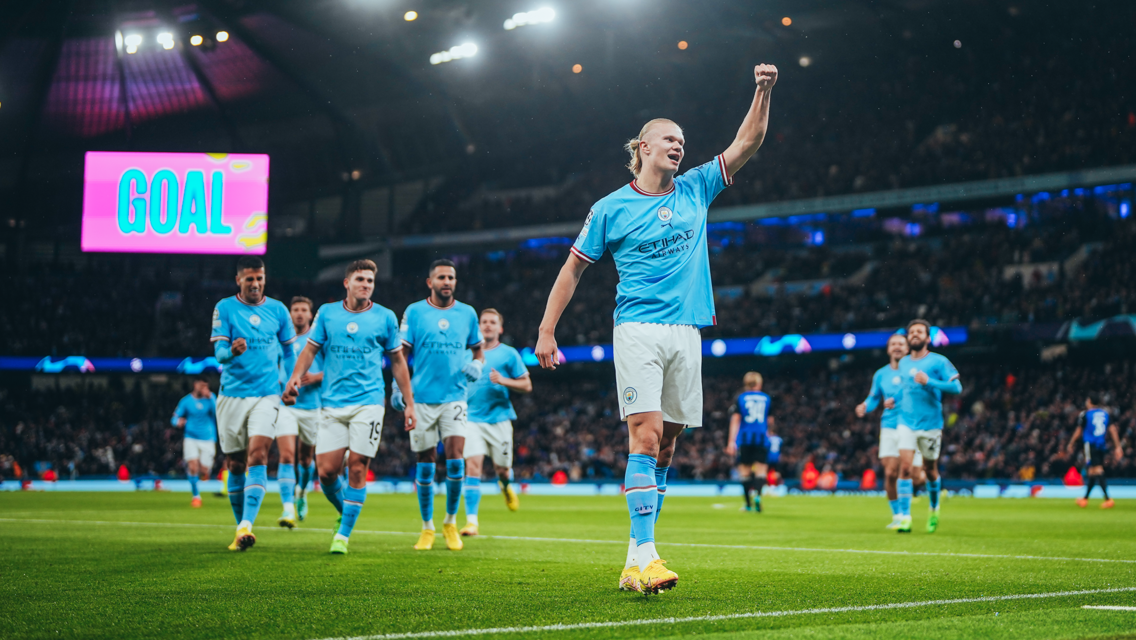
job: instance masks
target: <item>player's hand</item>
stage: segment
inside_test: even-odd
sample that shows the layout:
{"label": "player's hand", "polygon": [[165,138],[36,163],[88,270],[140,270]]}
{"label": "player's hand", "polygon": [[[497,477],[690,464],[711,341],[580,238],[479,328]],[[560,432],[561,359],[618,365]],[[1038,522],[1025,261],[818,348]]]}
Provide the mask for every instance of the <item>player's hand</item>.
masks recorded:
{"label": "player's hand", "polygon": [[484,364],[481,360],[474,359],[462,367],[462,372],[465,376],[468,382],[473,383],[478,381],[481,377]]}
{"label": "player's hand", "polygon": [[896,406],[896,401],[894,397],[889,397],[884,399],[883,406],[887,409],[894,409]]}
{"label": "player's hand", "polygon": [[861,403],[855,406],[855,413],[857,417],[863,418],[867,414],[866,403]]}
{"label": "player's hand", "polygon": [[914,375],[914,381],[918,384],[922,385],[926,385],[929,380],[929,376],[925,372],[921,371],[917,371]]}
{"label": "player's hand", "polygon": [[177,424],[178,428],[182,428],[186,427],[187,419],[183,417],[178,419],[178,423]]}
{"label": "player's hand", "polygon": [[1117,447],[1114,452],[1114,456],[1116,461],[1121,462],[1123,458],[1123,451],[1121,448]]}
{"label": "player's hand", "polygon": [[[392,408],[398,411],[406,412],[407,407],[403,395],[400,388],[396,382],[393,387],[390,399]],[[407,431],[414,427],[408,426]]]}
{"label": "player's hand", "polygon": [[560,364],[559,353],[554,335],[548,334],[539,336],[535,352],[541,367],[545,369],[554,369]]}
{"label": "player's hand", "polygon": [[758,86],[764,89],[769,89],[773,87],[777,81],[778,73],[776,66],[769,64],[760,64],[754,67],[755,80]]}
{"label": "player's hand", "polygon": [[282,400],[286,406],[293,406],[297,400],[298,394],[298,387],[301,380],[293,375],[286,384]]}
{"label": "player's hand", "polygon": [[305,373],[299,380],[299,387],[308,386],[316,383],[320,381],[320,378],[317,377],[317,374]]}
{"label": "player's hand", "polygon": [[490,376],[490,381],[495,384],[501,385],[504,378],[496,369],[491,369]]}
{"label": "player's hand", "polygon": [[416,413],[415,406],[413,404],[404,407],[404,413],[405,431],[412,431],[416,426]]}
{"label": "player's hand", "polygon": [[247,341],[243,338],[238,338],[231,344],[231,352],[234,358],[244,353],[247,349]]}
{"label": "player's hand", "polygon": [[736,444],[732,443],[727,446],[726,451],[727,455],[732,456],[737,456],[737,448]]}

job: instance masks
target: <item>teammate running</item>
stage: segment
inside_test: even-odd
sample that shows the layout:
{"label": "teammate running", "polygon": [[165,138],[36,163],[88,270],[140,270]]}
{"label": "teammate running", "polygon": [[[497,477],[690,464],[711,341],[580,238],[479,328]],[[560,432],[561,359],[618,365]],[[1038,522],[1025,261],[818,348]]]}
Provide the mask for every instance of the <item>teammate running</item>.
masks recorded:
{"label": "teammate running", "polygon": [[1117,426],[1111,423],[1111,418],[1107,409],[1099,406],[1091,396],[1085,402],[1086,409],[1078,415],[1077,425],[1068,445],[1068,452],[1072,455],[1077,439],[1082,438],[1084,445],[1084,455],[1088,479],[1085,495],[1076,502],[1081,509],[1087,507],[1089,498],[1094,486],[1100,484],[1105,500],[1101,506],[1102,510],[1112,508],[1115,504],[1108,494],[1107,480],[1105,475],[1104,464],[1108,449],[1107,436],[1111,436],[1114,446],[1114,455],[1117,462],[1123,459],[1123,449]]}
{"label": "teammate running", "polygon": [[930,323],[922,319],[915,319],[908,323],[906,334],[910,352],[899,361],[898,371],[902,387],[899,399],[900,413],[897,428],[899,451],[900,478],[897,482],[897,495],[900,502],[902,520],[897,530],[901,533],[911,533],[911,520],[910,509],[913,492],[913,464],[916,451],[922,454],[926,476],[930,512],[927,524],[927,532],[935,532],[939,521],[941,480],[938,469],[943,427],[942,393],[957,394],[962,392],[958,371],[946,357],[929,351],[930,339]]}
{"label": "teammate running", "polygon": [[[399,341],[397,318],[392,311],[371,301],[377,267],[371,260],[357,260],[347,267],[344,280],[346,296],[342,302],[323,305],[317,315],[305,346],[298,357],[295,368],[286,386],[285,403],[296,402],[305,377],[320,351],[325,353],[321,419],[317,436],[316,455],[321,487],[342,517],[329,549],[331,554],[347,554],[349,539],[365,501],[367,469],[380,444],[385,408],[385,383],[382,367],[383,352],[389,357],[394,381],[405,393],[404,413],[407,426],[415,425],[415,406],[406,359]],[[349,485],[343,489],[340,478],[346,453]]]}
{"label": "teammate running", "polygon": [[629,456],[624,479],[632,534],[619,588],[655,593],[675,587],[679,576],[665,567],[655,548],[655,523],[665,492],[666,475],[674,450],[675,440],[684,428],[702,425],[701,347],[700,327],[716,324],[706,236],[708,206],[760,147],[766,134],[771,91],[777,79],[777,68],[762,64],[753,69],[757,86],[752,104],[732,144],[715,159],[675,178],[684,155],[684,132],[672,120],[651,119],[627,145],[634,181],[594,204],[551,291],[539,332],[536,354],[543,368],[554,368],[560,362],[554,331],[586,267],[611,251],[619,274],[614,335],[614,352],[621,418],[628,422]]}
{"label": "teammate running", "polygon": [[236,281],[241,291],[238,295],[220,300],[213,313],[211,338],[218,362],[224,365],[217,407],[218,429],[222,452],[227,456],[229,497],[237,523],[236,537],[228,549],[244,551],[256,543],[252,528],[262,504],[267,484],[267,462],[281,408],[278,347],[283,350],[283,366],[290,371],[295,359],[291,346],[295,339],[295,332],[286,307],[281,302],[263,295],[266,278],[263,260],[247,255],[238,261]]}
{"label": "teammate running", "polygon": [[171,420],[172,425],[184,430],[183,445],[183,456],[192,493],[191,507],[199,509],[202,505],[198,481],[208,481],[214,462],[217,435],[216,422],[216,402],[205,377],[199,377],[194,380],[192,392],[181,399],[178,404]]}
{"label": "teammate running", "polygon": [[[281,526],[294,527],[296,519],[303,521],[307,515],[307,491],[315,475],[314,453],[320,418],[320,395],[322,388],[324,351],[317,352],[308,373],[303,376],[295,403],[282,411],[277,430],[277,442],[280,458],[278,477],[284,512],[278,522]],[[301,296],[291,298],[289,307],[290,317],[298,337],[291,347],[297,357],[307,344],[312,325],[314,308],[311,299]],[[285,372],[285,381],[291,376],[292,371]]]}
{"label": "teammate running", "polygon": [[763,379],[760,373],[750,371],[743,376],[744,391],[738,396],[732,408],[729,431],[727,455],[737,456],[737,469],[741,482],[746,511],[762,512],[761,491],[766,482],[768,469],[767,464],[769,453],[767,446],[767,435],[769,426],[773,419],[769,415],[770,397],[762,391]]}
{"label": "teammate running", "polygon": [[[892,513],[892,521],[887,525],[887,529],[900,529],[903,518],[897,493],[897,484],[899,472],[899,445],[897,429],[900,411],[897,407],[897,401],[902,389],[902,382],[899,372],[899,362],[909,351],[908,342],[904,335],[897,333],[889,337],[886,348],[890,362],[876,371],[873,376],[869,394],[865,401],[855,407],[855,414],[861,418],[874,411],[880,406],[884,406],[880,423],[880,441],[878,453],[884,473],[885,490]],[[918,450],[914,455],[919,456]]]}
{"label": "teammate running", "polygon": [[[446,460],[446,514],[443,525],[443,533],[448,549],[455,551],[462,549],[463,542],[455,524],[465,472],[464,448],[467,431],[467,386],[481,378],[485,358],[477,314],[473,308],[454,299],[457,278],[454,262],[442,259],[431,264],[427,285],[431,292],[427,299],[410,305],[405,311],[400,329],[403,346],[414,350],[415,362],[412,384],[419,403],[417,407],[418,424],[407,424],[412,451],[417,454],[416,482],[423,528],[414,549],[430,550],[436,537],[433,517],[437,443],[443,441]],[[392,394],[392,407],[399,411],[405,398],[396,390]],[[471,361],[466,350],[472,350]]]}
{"label": "teammate running", "polygon": [[461,536],[476,536],[479,532],[478,509],[481,497],[482,464],[486,454],[491,457],[507,507],[512,511],[519,509],[519,498],[512,485],[513,433],[512,421],[518,417],[510,400],[510,393],[528,394],[532,392],[532,382],[521,355],[512,347],[500,342],[504,318],[495,308],[481,311],[479,327],[484,340],[483,351],[490,373],[471,385],[468,399],[469,427],[464,449],[466,474],[464,493],[466,507],[467,523],[460,531]]}

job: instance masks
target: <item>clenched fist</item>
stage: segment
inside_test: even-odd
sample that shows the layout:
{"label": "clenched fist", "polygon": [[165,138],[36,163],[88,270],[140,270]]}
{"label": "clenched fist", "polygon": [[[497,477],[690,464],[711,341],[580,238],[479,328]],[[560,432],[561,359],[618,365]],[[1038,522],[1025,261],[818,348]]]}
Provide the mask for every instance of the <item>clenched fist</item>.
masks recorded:
{"label": "clenched fist", "polygon": [[767,64],[759,64],[754,68],[755,80],[758,86],[764,89],[770,89],[775,85],[778,75],[778,71],[775,65]]}

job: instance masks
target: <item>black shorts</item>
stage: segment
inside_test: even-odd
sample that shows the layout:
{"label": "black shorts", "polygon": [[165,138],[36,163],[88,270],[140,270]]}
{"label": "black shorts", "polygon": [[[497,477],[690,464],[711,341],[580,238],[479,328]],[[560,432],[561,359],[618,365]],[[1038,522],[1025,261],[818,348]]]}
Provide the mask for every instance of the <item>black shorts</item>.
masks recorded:
{"label": "black shorts", "polygon": [[1084,449],[1085,459],[1087,466],[1103,466],[1107,451],[1107,449],[1096,447],[1085,442]]}
{"label": "black shorts", "polygon": [[744,444],[739,446],[738,450],[737,463],[739,465],[749,466],[757,463],[764,464],[767,462],[768,454],[767,447],[763,444]]}

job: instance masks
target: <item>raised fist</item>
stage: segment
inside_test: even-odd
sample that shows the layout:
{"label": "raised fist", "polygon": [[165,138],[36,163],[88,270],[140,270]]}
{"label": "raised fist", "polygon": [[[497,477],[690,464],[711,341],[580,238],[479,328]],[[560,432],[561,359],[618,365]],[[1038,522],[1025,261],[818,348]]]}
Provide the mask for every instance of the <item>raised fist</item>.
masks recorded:
{"label": "raised fist", "polygon": [[769,64],[759,64],[754,68],[755,78],[757,85],[765,89],[769,89],[773,87],[777,81],[778,73],[776,66]]}

